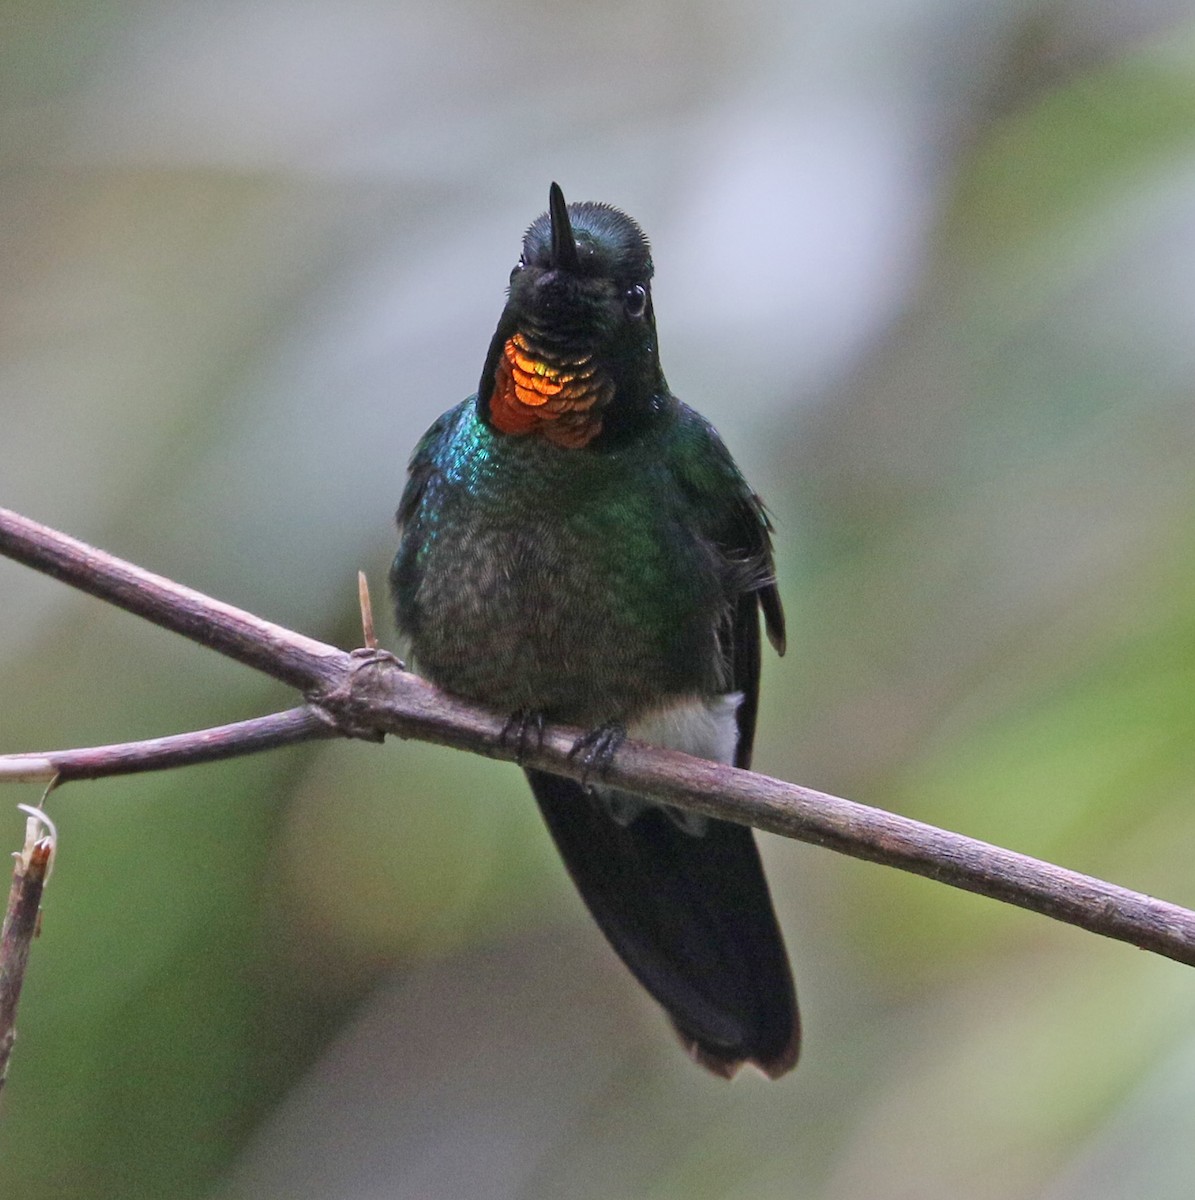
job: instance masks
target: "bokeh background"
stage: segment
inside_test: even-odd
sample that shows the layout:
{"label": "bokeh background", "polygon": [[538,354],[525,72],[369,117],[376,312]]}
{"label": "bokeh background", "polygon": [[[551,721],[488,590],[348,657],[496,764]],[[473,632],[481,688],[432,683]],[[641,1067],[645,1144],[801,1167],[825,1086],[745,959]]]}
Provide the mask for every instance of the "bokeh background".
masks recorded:
{"label": "bokeh background", "polygon": [[[791,634],[789,656],[766,664],[759,767],[1195,906],[1195,8],[1178,0],[750,0],[737,4],[237,0],[205,4],[64,1],[0,5],[0,502],[276,621],[349,647],[358,641],[354,573],[365,568],[380,603],[406,454],[433,417],[473,389],[520,238],[557,178],[571,199],[609,199],[638,217],[654,240],[661,347],[672,387],[714,420],[773,510]],[[51,801],[63,835],[0,1114],[0,1194],[59,1198],[638,1200],[1188,1200],[1195,1189],[1195,975],[1181,966],[938,885],[777,839],[764,845],[805,1008],[807,1052],[793,1077],[722,1084],[691,1066],[580,909],[515,768],[395,742],[322,746],[172,774],[69,786]],[[0,560],[0,750],[58,747],[163,735],[288,704],[283,688]],[[12,788],[0,830],[16,850],[34,788]]]}

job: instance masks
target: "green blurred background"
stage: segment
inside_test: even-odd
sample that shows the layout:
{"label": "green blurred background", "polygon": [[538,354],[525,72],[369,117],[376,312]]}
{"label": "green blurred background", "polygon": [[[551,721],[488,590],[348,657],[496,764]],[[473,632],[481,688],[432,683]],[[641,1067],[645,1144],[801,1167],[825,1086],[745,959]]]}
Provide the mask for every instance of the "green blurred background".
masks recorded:
{"label": "green blurred background", "polygon": [[[747,4],[246,1],[206,4],[107,2],[0,5],[0,502],[268,618],[349,647],[358,641],[354,573],[365,568],[380,604],[406,454],[433,417],[473,389],[524,226],[545,206],[548,183],[626,207],[654,238],[660,339],[671,385],[718,425],[775,514],[791,652],[766,664],[759,767],[1195,906],[1195,9],[1180,0],[748,0]],[[0,1195],[69,1198],[731,1200],[1188,1200],[1195,1191],[1195,974],[1173,963],[915,878],[772,838],[764,849],[798,972],[808,1034],[802,1067],[785,1081],[720,1083],[694,1068],[580,910],[515,768],[398,742],[322,746],[166,775],[70,786],[51,802],[63,836],[0,1118]],[[0,750],[60,747],[151,736],[249,716],[290,702],[282,688],[7,562],[0,562]],[[34,788],[8,788],[3,844],[16,850]]]}

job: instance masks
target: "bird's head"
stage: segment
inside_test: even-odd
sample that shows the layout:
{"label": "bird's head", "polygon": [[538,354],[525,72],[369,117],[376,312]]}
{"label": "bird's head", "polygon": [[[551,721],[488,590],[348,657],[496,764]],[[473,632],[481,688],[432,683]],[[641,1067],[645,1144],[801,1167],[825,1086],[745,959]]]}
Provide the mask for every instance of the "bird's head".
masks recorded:
{"label": "bird's head", "polygon": [[557,183],[551,185],[548,211],[533,222],[525,235],[522,254],[511,275],[508,300],[491,345],[478,392],[482,417],[504,434],[540,436],[562,448],[580,448],[598,440],[611,441],[633,429],[649,414],[664,388],[658,357],[650,288],[652,265],[648,241],[634,220],[609,205],[594,203],[567,204]]}

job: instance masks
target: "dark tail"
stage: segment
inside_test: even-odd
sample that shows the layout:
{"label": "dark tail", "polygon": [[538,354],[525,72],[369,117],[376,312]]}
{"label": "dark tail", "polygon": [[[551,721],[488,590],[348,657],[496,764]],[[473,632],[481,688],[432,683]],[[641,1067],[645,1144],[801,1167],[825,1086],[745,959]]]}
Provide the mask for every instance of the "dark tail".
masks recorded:
{"label": "dark tail", "polygon": [[649,808],[626,827],[612,820],[605,806],[570,780],[529,769],[528,778],[555,843],[588,908],[609,941],[640,982],[669,1014],[684,1044],[698,1062],[720,1076],[731,1078],[743,1062],[751,1062],[773,1079],[794,1067],[799,1051],[799,1023],[790,968],[750,828],[712,819],[701,836],[686,833],[659,808]]}

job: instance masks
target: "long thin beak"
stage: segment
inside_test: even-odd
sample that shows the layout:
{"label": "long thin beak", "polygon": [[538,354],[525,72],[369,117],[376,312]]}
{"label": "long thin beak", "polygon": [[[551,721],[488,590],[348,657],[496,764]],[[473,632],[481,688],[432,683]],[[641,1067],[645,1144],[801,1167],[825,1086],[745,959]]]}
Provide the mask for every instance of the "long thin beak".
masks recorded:
{"label": "long thin beak", "polygon": [[551,248],[551,262],[554,267],[570,272],[578,272],[580,265],[577,248],[562,190],[557,183],[553,182],[550,187],[549,204],[552,243]]}

